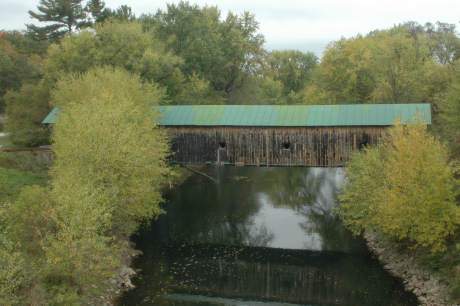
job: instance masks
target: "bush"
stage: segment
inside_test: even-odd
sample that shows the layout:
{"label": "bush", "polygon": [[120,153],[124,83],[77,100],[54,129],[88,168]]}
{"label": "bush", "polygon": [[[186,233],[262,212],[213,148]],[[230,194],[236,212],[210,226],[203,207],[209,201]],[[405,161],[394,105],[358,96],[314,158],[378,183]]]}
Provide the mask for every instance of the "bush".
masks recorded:
{"label": "bush", "polygon": [[441,144],[430,135],[425,124],[418,122],[404,126],[398,123],[390,129],[382,144],[355,154],[350,161],[346,170],[347,183],[341,197],[340,211],[346,225],[356,233],[366,230],[375,230],[399,241],[407,241],[415,247],[428,247],[433,253],[445,251],[447,242],[457,229],[460,223],[460,208],[456,206],[455,199],[456,195],[455,188],[457,182],[454,177],[455,169],[453,165],[448,162],[448,152],[445,146]]}

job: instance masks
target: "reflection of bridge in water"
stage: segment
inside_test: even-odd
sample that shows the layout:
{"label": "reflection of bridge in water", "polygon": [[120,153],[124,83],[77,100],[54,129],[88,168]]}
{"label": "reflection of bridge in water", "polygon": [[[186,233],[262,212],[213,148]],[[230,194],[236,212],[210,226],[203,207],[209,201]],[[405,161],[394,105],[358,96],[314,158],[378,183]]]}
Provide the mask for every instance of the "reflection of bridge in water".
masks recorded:
{"label": "reflection of bridge in water", "polygon": [[[369,258],[363,263],[363,257],[339,252],[292,250],[247,247],[243,248],[223,246],[205,245],[187,246],[185,250],[177,245],[168,247],[166,256],[175,260],[169,264],[170,275],[175,275],[170,280],[168,288],[176,293],[223,297],[235,299],[276,301],[300,304],[331,305],[371,305],[376,301],[383,299],[389,301],[389,305],[401,305],[407,297],[398,290],[391,290],[400,286],[398,281],[389,277],[382,277],[382,271],[377,261]],[[390,292],[382,292],[381,287],[386,286]]]}
{"label": "reflection of bridge in water", "polygon": [[294,304],[333,305],[416,305],[416,298],[404,291],[400,281],[385,272],[377,261],[370,256],[363,240],[354,238],[343,226],[340,219],[333,210],[338,191],[343,181],[343,170],[339,168],[271,167],[203,167],[203,171],[218,178],[218,185],[200,176],[192,176],[176,190],[170,194],[166,206],[167,214],[163,215],[136,239],[136,247],[145,253],[135,266],[143,271],[140,278],[135,281],[136,289],[126,294],[121,305],[196,305],[260,305],[263,301],[276,305]]}
{"label": "reflection of bridge in water", "polygon": [[[270,166],[336,166],[348,161],[352,152],[366,145],[378,143],[385,129],[393,124],[399,117],[403,123],[413,119],[418,114],[427,124],[431,123],[430,104],[371,104],[369,105],[330,105],[312,106],[298,105],[292,106],[258,105],[251,106],[233,105],[159,106],[160,116],[158,124],[166,129],[171,137],[173,156],[171,161],[184,164],[224,164]],[[42,123],[48,124],[56,122],[58,111],[56,107]]]}

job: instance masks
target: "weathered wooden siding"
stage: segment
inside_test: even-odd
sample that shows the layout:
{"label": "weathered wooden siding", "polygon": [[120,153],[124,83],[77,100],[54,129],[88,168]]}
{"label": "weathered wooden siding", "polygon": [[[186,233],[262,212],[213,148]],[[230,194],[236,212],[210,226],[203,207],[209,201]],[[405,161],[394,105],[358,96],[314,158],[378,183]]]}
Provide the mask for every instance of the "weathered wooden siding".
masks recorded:
{"label": "weathered wooden siding", "polygon": [[175,153],[172,159],[181,163],[225,162],[240,165],[266,165],[295,166],[299,165],[310,166],[336,166],[348,160],[352,152],[360,148],[364,144],[374,144],[378,142],[385,128],[381,126],[375,127],[246,127],[197,127],[183,126],[179,127],[167,126],[166,128],[172,138],[172,148]]}

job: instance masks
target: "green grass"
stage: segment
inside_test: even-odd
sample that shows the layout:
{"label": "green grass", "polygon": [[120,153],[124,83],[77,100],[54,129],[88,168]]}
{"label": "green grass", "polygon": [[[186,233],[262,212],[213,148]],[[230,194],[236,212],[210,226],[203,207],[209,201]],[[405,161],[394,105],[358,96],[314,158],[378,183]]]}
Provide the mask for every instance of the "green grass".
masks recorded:
{"label": "green grass", "polygon": [[22,172],[16,169],[12,169],[0,168],[0,202],[9,201],[14,200],[20,192],[22,188],[26,186],[37,185],[43,185],[47,182],[47,177],[41,174],[27,173]]}

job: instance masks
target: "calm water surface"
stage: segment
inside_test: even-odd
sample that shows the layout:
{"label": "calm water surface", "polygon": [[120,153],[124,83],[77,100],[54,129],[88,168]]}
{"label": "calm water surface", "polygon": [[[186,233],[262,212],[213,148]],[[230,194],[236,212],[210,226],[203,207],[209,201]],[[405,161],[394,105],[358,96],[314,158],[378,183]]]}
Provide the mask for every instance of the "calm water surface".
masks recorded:
{"label": "calm water surface", "polygon": [[168,213],[143,229],[133,238],[137,247],[145,253],[135,261],[135,268],[143,270],[134,282],[137,288],[125,294],[119,301],[119,305],[336,305],[417,305],[415,296],[404,291],[400,281],[390,276],[369,253],[363,241],[352,237],[334,213],[338,192],[343,182],[343,170],[334,168],[267,168],[245,167],[208,167],[204,171],[219,180],[218,185],[201,176],[194,175],[169,195],[165,207]]}

